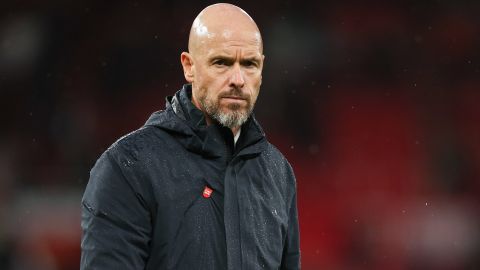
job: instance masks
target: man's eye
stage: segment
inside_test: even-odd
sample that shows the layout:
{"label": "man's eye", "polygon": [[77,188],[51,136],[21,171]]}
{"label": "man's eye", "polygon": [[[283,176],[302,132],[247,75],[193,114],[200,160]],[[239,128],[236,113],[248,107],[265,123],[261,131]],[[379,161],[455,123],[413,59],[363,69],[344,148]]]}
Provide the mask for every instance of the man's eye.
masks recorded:
{"label": "man's eye", "polygon": [[246,67],[255,67],[257,66],[255,62],[251,61],[246,61],[242,64]]}
{"label": "man's eye", "polygon": [[224,66],[226,65],[226,61],[221,59],[214,61],[214,65],[220,66]]}

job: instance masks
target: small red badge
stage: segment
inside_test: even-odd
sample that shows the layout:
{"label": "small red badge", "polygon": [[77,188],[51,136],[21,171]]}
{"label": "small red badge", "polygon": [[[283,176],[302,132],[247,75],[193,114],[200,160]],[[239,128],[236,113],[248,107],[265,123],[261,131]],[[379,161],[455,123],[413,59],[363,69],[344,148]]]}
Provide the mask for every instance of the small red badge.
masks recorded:
{"label": "small red badge", "polygon": [[203,197],[205,198],[209,198],[213,192],[213,190],[207,186],[205,186],[203,193]]}

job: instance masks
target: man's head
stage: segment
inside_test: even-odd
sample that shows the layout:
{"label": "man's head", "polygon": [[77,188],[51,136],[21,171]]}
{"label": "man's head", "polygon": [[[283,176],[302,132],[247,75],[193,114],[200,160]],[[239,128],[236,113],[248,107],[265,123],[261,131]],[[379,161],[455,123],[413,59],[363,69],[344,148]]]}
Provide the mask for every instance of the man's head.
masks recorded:
{"label": "man's head", "polygon": [[192,84],[192,102],[205,113],[209,122],[214,120],[227,127],[236,130],[245,122],[252,111],[257,98],[262,80],[262,71],[264,58],[262,39],[258,27],[250,16],[244,11],[238,7],[230,4],[216,4],[206,7],[194,20],[190,33],[188,46],[189,52],[181,53],[181,60],[186,80]]}

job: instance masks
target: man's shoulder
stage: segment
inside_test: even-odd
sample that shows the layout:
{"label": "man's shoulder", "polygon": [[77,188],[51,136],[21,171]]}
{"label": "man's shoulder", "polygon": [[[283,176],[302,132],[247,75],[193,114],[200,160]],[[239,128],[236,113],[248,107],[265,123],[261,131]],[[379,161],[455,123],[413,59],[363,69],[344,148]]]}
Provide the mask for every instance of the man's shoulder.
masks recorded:
{"label": "man's shoulder", "polygon": [[148,155],[151,150],[156,146],[161,145],[163,140],[166,138],[165,133],[160,129],[154,126],[145,125],[127,134],[120,137],[112,144],[108,148],[105,152],[106,153],[115,158],[121,158],[119,157],[129,156],[136,159],[140,159],[144,155]]}
{"label": "man's shoulder", "polygon": [[285,173],[292,176],[294,175],[293,170],[291,165],[287,159],[283,154],[276,146],[271,143],[267,141],[267,146],[265,150],[262,154],[269,162],[271,164],[284,173]]}
{"label": "man's shoulder", "polygon": [[114,152],[121,151],[119,152],[128,151],[140,151],[153,144],[158,144],[160,139],[164,136],[161,128],[155,125],[150,123],[152,118],[158,119],[160,118],[167,117],[166,111],[159,111],[152,114],[152,115],[145,125],[122,136],[115,141],[106,151]]}
{"label": "man's shoulder", "polygon": [[279,149],[274,145],[268,141],[267,141],[266,145],[267,145],[266,149],[264,153],[266,156],[267,154],[269,158],[277,159],[280,161],[288,163],[288,161],[287,159]]}
{"label": "man's shoulder", "polygon": [[152,137],[154,132],[152,127],[148,126],[142,126],[142,127],[124,135],[117,139],[107,150],[111,152],[114,151],[122,151],[132,149],[140,149],[144,146],[150,141]]}

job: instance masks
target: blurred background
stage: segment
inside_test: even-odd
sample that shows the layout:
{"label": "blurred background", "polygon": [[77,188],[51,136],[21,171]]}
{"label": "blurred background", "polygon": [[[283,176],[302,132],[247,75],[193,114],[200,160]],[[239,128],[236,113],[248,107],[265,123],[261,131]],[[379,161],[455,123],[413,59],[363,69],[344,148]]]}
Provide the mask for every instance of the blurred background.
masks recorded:
{"label": "blurred background", "polygon": [[[233,1],[256,19],[264,38],[266,59],[261,93],[256,109],[256,115],[270,139],[289,159],[297,175],[303,269],[480,269],[480,20],[480,1],[298,1],[281,1]],[[39,269],[43,270],[78,269],[80,254],[80,200],[89,177],[89,171],[101,153],[119,137],[141,126],[152,112],[164,108],[164,97],[180,89],[184,81],[179,54],[187,48],[188,33],[195,15],[213,1],[102,1],[3,1],[0,11],[0,238],[0,270]]]}

